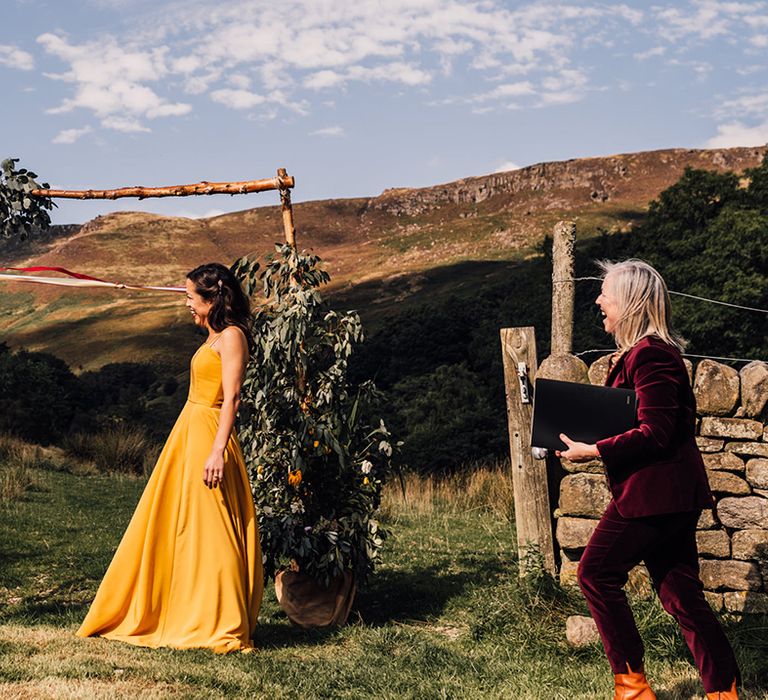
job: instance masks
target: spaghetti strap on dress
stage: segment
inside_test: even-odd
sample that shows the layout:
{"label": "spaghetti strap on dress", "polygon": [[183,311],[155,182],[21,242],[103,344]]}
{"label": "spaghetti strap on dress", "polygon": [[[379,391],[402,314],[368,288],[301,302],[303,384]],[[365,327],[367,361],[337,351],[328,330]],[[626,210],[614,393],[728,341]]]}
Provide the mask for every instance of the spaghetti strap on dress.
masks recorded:
{"label": "spaghetti strap on dress", "polygon": [[99,636],[148,647],[210,648],[217,652],[250,651],[263,592],[263,571],[256,515],[241,448],[233,430],[224,453],[224,478],[218,488],[208,488],[203,481],[203,468],[217,432],[222,398],[221,359],[209,344],[202,345],[192,358],[189,397],[167,440],[135,512],[101,584],[92,605],[77,634],[82,637]]}

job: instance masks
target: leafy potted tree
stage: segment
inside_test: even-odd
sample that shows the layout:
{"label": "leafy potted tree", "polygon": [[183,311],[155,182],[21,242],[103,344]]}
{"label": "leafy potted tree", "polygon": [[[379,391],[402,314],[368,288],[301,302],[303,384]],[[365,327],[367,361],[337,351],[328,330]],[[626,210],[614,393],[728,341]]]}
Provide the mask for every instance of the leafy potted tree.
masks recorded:
{"label": "leafy potted tree", "polygon": [[355,345],[363,340],[362,326],[356,312],[336,313],[324,303],[318,289],[330,277],[319,265],[320,259],[286,245],[276,246],[276,254],[258,274],[258,265],[243,258],[234,268],[251,293],[260,282],[267,301],[256,310],[253,327],[256,345],[242,389],[239,431],[257,506],[266,574],[274,576],[277,597],[292,622],[307,628],[342,624],[347,620],[357,583],[365,580],[377,564],[385,535],[376,518],[383,486],[392,469],[393,441],[383,421],[372,423],[369,417],[378,392],[370,381],[354,386],[348,378],[348,361]]}

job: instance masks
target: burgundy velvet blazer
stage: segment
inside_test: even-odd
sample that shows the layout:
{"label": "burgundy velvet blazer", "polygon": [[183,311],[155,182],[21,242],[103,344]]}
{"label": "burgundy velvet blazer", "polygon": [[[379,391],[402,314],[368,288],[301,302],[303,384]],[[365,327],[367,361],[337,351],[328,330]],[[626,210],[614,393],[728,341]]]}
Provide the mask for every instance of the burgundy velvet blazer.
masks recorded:
{"label": "burgundy velvet blazer", "polygon": [[638,402],[638,427],[598,442],[597,447],[606,469],[610,489],[620,515],[630,518],[692,511],[714,507],[702,458],[695,441],[696,404],[681,353],[677,349],[656,337],[649,336],[642,339],[616,361],[606,380],[606,386],[634,389]]}

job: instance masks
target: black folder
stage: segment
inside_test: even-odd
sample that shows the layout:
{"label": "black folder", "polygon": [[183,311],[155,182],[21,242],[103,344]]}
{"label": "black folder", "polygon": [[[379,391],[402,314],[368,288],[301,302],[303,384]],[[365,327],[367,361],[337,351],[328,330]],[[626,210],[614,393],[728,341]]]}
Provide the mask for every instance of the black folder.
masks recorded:
{"label": "black folder", "polygon": [[566,450],[567,446],[560,440],[559,435],[563,433],[573,440],[593,444],[599,440],[622,433],[636,426],[637,402],[635,392],[631,390],[546,379],[541,378],[535,381],[533,416],[531,439],[532,447],[547,448],[551,450]]}

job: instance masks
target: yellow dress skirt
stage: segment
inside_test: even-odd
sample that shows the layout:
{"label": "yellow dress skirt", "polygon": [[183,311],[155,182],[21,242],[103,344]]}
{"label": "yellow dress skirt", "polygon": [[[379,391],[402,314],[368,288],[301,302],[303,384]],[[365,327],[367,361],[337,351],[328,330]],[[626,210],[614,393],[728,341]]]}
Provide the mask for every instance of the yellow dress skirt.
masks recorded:
{"label": "yellow dress skirt", "polygon": [[101,584],[88,613],[77,633],[81,637],[100,636],[146,647],[210,648],[219,653],[252,650],[251,638],[255,628],[263,591],[263,570],[256,515],[241,449],[234,431],[224,453],[224,478],[219,488],[208,488],[203,481],[203,468],[217,433],[222,395],[220,356],[205,343],[192,358],[189,398],[169,436],[128,527]]}

